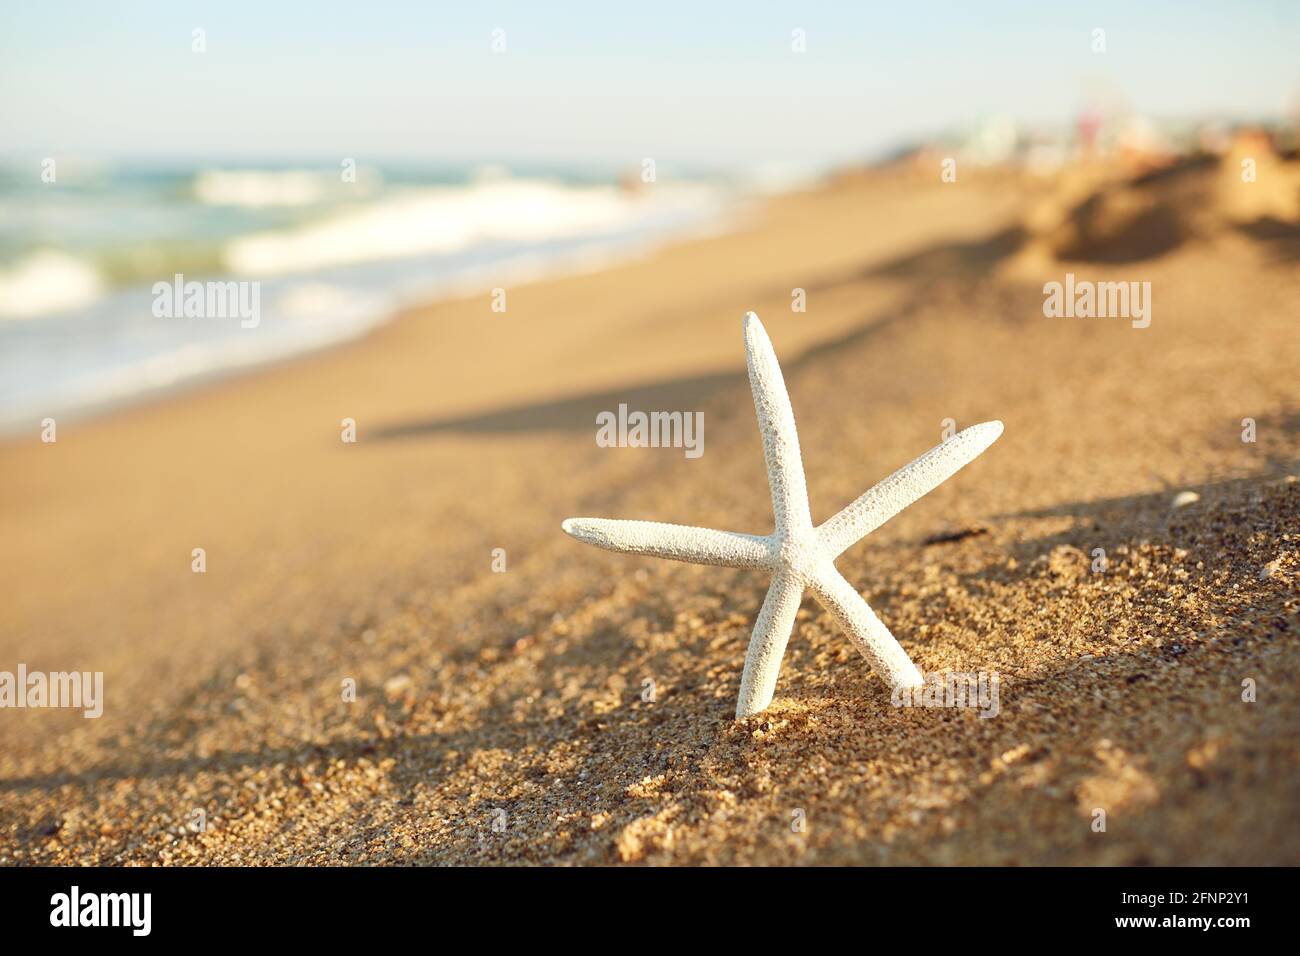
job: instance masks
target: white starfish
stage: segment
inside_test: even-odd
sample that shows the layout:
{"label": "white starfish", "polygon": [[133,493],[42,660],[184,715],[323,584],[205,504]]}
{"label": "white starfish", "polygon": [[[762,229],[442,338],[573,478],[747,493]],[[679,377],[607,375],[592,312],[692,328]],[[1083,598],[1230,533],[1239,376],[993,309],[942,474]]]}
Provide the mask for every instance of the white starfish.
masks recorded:
{"label": "white starfish", "polygon": [[771,703],[781,662],[805,588],[810,588],[823,607],[837,620],[872,667],[892,688],[922,686],[922,674],[862,597],[832,564],[841,553],[972,461],[999,437],[1004,427],[1000,421],[986,422],[963,430],[887,477],[822,525],[813,527],[792,406],[771,342],[757,316],[750,311],[743,321],[748,372],[763,444],[775,519],[775,531],[764,536],[645,521],[575,518],[564,521],[561,528],[575,539],[609,550],[661,557],[694,563],[771,570],[772,581],[754,627],[743,672],[736,712],[737,719],[763,711]]}

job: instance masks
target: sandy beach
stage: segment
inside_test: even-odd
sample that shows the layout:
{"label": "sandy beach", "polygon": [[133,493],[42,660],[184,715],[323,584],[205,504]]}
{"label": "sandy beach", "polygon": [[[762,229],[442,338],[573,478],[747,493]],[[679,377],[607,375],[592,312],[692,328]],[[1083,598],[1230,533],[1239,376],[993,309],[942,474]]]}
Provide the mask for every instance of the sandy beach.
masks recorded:
{"label": "sandy beach", "polygon": [[[1284,188],[1272,204],[1240,210],[1231,159],[1192,159],[1146,174],[1111,167],[1041,179],[995,170],[946,184],[903,167],[843,174],[822,187],[753,205],[728,234],[687,240],[602,271],[510,288],[504,314],[484,294],[415,308],[353,343],[89,420],[59,421],[57,443],[41,443],[38,426],[0,446],[1,670],[103,671],[104,716],[49,710],[6,711],[0,759],[0,864],[1298,864],[1300,792],[1300,392],[1300,222]],[[923,671],[997,672],[1000,713],[900,707],[820,607],[805,596],[769,711],[737,723],[732,715],[750,629],[768,583],[765,574],[610,554],[581,546],[559,531],[569,515],[644,518],[767,534],[772,518],[740,335],[745,311],[761,315],[782,362],[800,432],[816,522],[942,439],[944,428],[1000,418],[1006,434],[978,460],[837,561]],[[619,407],[704,413],[704,453],[597,446],[595,416]],[[1149,327],[1121,318],[1045,318],[1043,284],[1077,279],[1151,283]],[[807,312],[791,311],[792,289],[806,291]],[[356,420],[357,442],[340,440],[345,418]]]}

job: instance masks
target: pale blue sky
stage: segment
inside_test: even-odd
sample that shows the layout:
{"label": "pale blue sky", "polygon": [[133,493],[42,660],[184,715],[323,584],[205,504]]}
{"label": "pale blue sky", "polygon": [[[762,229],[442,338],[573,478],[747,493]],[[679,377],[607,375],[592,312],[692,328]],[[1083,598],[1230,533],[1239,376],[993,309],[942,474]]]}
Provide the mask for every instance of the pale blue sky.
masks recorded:
{"label": "pale blue sky", "polygon": [[[1155,117],[1274,117],[1296,112],[1300,96],[1300,2],[1000,3],[577,3],[555,11],[540,3],[252,2],[82,2],[4,2],[0,19],[0,152],[248,159],[305,156],[628,163],[649,155],[665,162],[720,165],[835,161],[874,153],[909,137],[999,114],[1026,121],[1066,123],[1098,91]],[[191,30],[206,29],[207,53],[191,53]],[[807,53],[791,53],[792,29],[807,30]],[[1107,53],[1091,52],[1091,30],[1106,29]],[[506,30],[507,51],[494,55],[490,46],[494,28]]]}

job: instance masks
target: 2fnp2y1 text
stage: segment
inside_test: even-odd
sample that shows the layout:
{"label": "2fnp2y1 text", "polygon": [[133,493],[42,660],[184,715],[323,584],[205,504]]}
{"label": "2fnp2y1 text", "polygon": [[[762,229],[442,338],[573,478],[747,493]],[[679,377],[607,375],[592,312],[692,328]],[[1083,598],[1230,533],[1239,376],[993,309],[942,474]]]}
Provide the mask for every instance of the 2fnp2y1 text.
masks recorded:
{"label": "2fnp2y1 text", "polygon": [[1248,894],[1244,892],[1216,891],[1169,891],[1162,893],[1145,894],[1141,893],[1121,893],[1121,902],[1125,904],[1138,904],[1154,907],[1161,905],[1184,904],[1199,905],[1248,904]]}

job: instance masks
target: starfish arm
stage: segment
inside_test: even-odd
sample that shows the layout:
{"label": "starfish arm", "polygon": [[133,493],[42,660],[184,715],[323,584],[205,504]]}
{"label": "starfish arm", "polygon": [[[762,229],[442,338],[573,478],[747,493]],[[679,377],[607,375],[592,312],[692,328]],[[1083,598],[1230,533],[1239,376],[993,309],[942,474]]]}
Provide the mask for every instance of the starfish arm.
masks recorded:
{"label": "starfish arm", "polygon": [[591,518],[569,518],[562,523],[562,529],[577,540],[608,550],[660,557],[692,563],[745,568],[765,567],[770,563],[768,539],[759,536],[694,527],[644,521]]}
{"label": "starfish arm", "polygon": [[785,383],[771,343],[758,317],[750,311],[744,318],[744,334],[748,373],[761,436],[772,497],[777,536],[791,529],[797,531],[812,527],[806,485],[794,416]]}
{"label": "starfish arm", "polygon": [[922,686],[922,675],[893,636],[854,587],[829,563],[810,583],[817,599],[846,632],[874,670],[891,688]]}
{"label": "starfish arm", "polygon": [[802,597],[803,584],[796,575],[786,570],[775,573],[753,629],[744,667],[736,710],[736,718],[740,719],[765,710],[772,700],[781,663]]}
{"label": "starfish arm", "polygon": [[967,428],[936,446],[877,484],[817,529],[819,541],[833,559],[893,516],[935,488],[977,457],[1002,435],[1003,427],[1001,421],[990,421]]}

